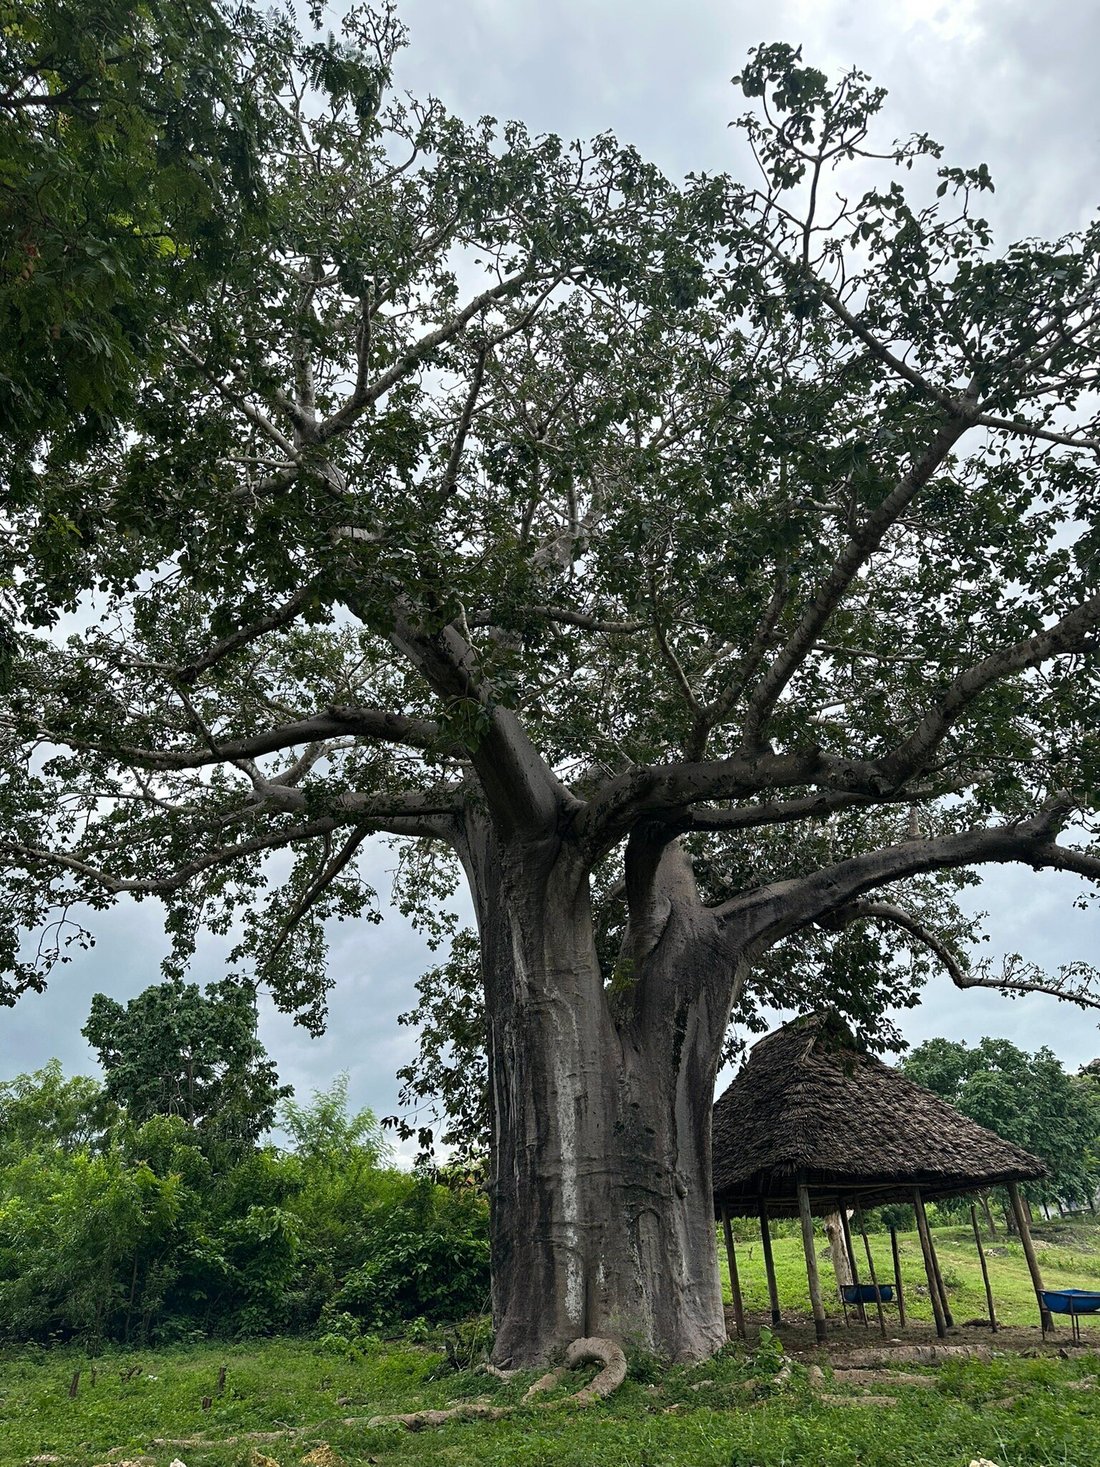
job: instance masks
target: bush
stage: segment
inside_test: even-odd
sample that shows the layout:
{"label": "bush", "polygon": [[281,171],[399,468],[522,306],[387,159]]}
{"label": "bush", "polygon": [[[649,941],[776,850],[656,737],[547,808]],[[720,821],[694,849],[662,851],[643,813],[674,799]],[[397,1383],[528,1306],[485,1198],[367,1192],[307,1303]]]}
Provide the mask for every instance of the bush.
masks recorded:
{"label": "bush", "polygon": [[[488,1229],[486,1201],[472,1190],[459,1194],[388,1167],[370,1113],[345,1118],[345,1087],[340,1081],[310,1109],[296,1107],[292,1119],[301,1150],[256,1149],[219,1169],[203,1150],[193,1128],[178,1117],[154,1116],[137,1128],[122,1115],[112,1131],[78,1145],[71,1127],[43,1125],[32,1155],[13,1132],[11,1151],[0,1155],[0,1338],[12,1341],[175,1342],[206,1335],[236,1336],[317,1329],[335,1350],[353,1348],[362,1327],[389,1327],[420,1318],[428,1329],[482,1309],[488,1297]],[[72,1096],[54,1073],[50,1089],[33,1091],[38,1111]]]}
{"label": "bush", "polygon": [[452,1320],[484,1308],[489,1293],[489,1255],[487,1205],[477,1194],[454,1194],[423,1179],[412,1179],[409,1192],[398,1207],[378,1212],[369,1224],[365,1241],[366,1260],[348,1274],[334,1300],[337,1307],[350,1311],[374,1327],[420,1317],[436,1322]]}

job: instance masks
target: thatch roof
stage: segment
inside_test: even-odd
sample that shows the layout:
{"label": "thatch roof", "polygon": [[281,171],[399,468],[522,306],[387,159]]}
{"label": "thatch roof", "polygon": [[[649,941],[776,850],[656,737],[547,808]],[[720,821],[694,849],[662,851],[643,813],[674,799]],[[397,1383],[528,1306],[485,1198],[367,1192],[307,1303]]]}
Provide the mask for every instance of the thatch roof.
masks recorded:
{"label": "thatch roof", "polygon": [[930,1198],[1045,1176],[1044,1163],[960,1114],[946,1102],[861,1049],[835,1015],[814,1015],[792,1022],[756,1043],[741,1073],[715,1104],[713,1115],[713,1180],[716,1205],[736,1214],[755,1214],[763,1198],[774,1216],[797,1213],[797,1183],[803,1179],[809,1187],[814,1212],[835,1210],[842,1198],[858,1198],[864,1206],[911,1199],[916,1185]]}

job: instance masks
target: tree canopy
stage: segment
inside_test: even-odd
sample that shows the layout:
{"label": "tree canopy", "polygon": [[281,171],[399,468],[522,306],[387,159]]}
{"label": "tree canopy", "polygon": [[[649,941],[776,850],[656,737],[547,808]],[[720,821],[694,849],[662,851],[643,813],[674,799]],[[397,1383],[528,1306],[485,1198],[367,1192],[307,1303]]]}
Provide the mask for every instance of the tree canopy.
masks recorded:
{"label": "tree canopy", "polygon": [[[955,980],[1098,1001],[1093,970],[989,972],[971,963],[955,889],[980,864],[1016,861],[1096,879],[1100,496],[1096,492],[1100,226],[997,249],[980,211],[988,170],[950,166],[927,134],[891,142],[880,117],[885,94],[856,70],[832,83],[788,45],[758,47],[737,82],[754,109],[741,121],[760,164],[754,183],[701,173],[676,184],[607,134],[575,145],[486,117],[471,125],[390,87],[405,31],[389,7],[356,10],[326,43],[302,38],[287,14],[249,23],[243,68],[262,130],[264,206],[140,383],[114,437],[77,450],[58,439],[6,516],[19,642],[1,730],[13,776],[1,794],[9,998],[43,977],[17,935],[127,893],[164,902],[178,975],[202,926],[238,935],[231,962],[314,1029],[324,1020],[326,923],[378,915],[359,862],[372,835],[402,838],[398,900],[442,939],[444,897],[464,870],[477,906],[488,1026],[500,1358],[533,1359],[640,1306],[620,1235],[641,1248],[659,1194],[684,1259],[707,1232],[709,1093],[731,1010],[751,1023],[762,1001],[802,1008],[825,997],[885,1043],[887,1002],[911,1002],[932,962]],[[717,1278],[665,1260],[636,1337],[675,1354],[701,1354],[721,1340]],[[79,604],[96,617],[68,639],[30,629]],[[552,1280],[554,1307],[517,1300]],[[670,1323],[688,1298],[699,1303],[695,1325]],[[577,1179],[606,1164],[600,1197]],[[545,1158],[523,1147],[537,1116]],[[520,1238],[532,1210],[550,1221]]]}
{"label": "tree canopy", "polygon": [[0,426],[10,492],[30,490],[18,468],[43,448],[43,435],[80,445],[128,410],[130,392],[159,363],[170,323],[200,295],[223,264],[238,225],[262,200],[262,182],[252,168],[256,145],[249,103],[251,89],[241,67],[243,38],[213,0],[89,0],[76,6],[64,0],[5,0],[0,9]]}
{"label": "tree canopy", "polygon": [[102,993],[94,995],[84,1033],[104,1070],[106,1097],[126,1110],[129,1121],[137,1127],[156,1115],[177,1115],[198,1134],[208,1148],[235,1154],[252,1148],[273,1124],[279,1102],[293,1093],[290,1087],[279,1085],[275,1066],[256,1034],[255,993],[246,986],[226,980],[207,986],[204,994],[194,983],[171,982],[150,986],[124,1005]]}
{"label": "tree canopy", "polygon": [[1097,1184],[1096,1159],[1100,1117],[1094,1085],[1088,1078],[1068,1075],[1053,1052],[1045,1047],[1030,1055],[1007,1040],[984,1038],[976,1046],[937,1037],[916,1047],[902,1062],[903,1073],[951,1103],[965,1115],[1041,1158],[1049,1166],[1050,1180],[1027,1189],[1044,1201],[1087,1203],[1093,1199]]}

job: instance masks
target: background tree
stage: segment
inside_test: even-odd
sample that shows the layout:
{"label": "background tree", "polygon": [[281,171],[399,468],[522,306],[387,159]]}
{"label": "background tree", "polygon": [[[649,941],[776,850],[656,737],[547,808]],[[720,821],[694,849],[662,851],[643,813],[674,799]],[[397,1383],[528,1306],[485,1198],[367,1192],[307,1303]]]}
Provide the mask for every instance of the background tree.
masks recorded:
{"label": "background tree", "polygon": [[[932,961],[961,985],[1036,987],[1096,1003],[1091,971],[984,973],[958,947],[969,929],[950,898],[970,867],[1012,860],[1095,878],[1099,501],[1095,476],[1100,228],[995,252],[978,205],[989,173],[944,166],[930,138],[875,141],[883,95],[856,71],[832,85],[784,45],[757,50],[739,82],[758,108],[744,123],[762,169],[756,188],[708,175],[676,187],[608,136],[575,147],[387,93],[401,26],[389,10],[356,12],[338,41],[311,46],[280,18],[250,30],[270,211],[227,263],[220,286],[182,323],[117,442],[51,471],[52,509],[82,506],[84,526],[64,567],[39,557],[33,497],[11,519],[26,605],[54,605],[94,585],[104,619],[62,646],[44,636],[26,645],[3,722],[11,767],[0,828],[11,927],[128,891],[165,901],[178,972],[201,924],[242,933],[232,961],[313,1027],[323,1021],[325,921],[375,913],[358,861],[372,834],[407,839],[402,900],[430,923],[461,867],[477,907],[487,1031],[496,1358],[528,1364],[579,1334],[616,1334],[675,1357],[700,1357],[724,1342],[710,1194],[709,1106],[731,1012],[834,996],[881,1043],[886,1003],[912,997]],[[12,992],[30,979],[11,935]]]}
{"label": "background tree", "polygon": [[208,1150],[237,1155],[252,1148],[272,1126],[279,1102],[292,1093],[290,1086],[279,1086],[276,1068],[256,1034],[255,991],[239,982],[224,980],[200,990],[197,984],[169,982],[151,986],[123,1005],[103,994],[95,994],[83,1031],[104,1070],[106,1097],[125,1108],[129,1122],[138,1127],[155,1115],[178,1116],[199,1135]]}
{"label": "background tree", "polygon": [[976,1046],[937,1037],[915,1048],[900,1067],[909,1078],[933,1091],[975,1121],[1041,1158],[1049,1166],[1050,1179],[1025,1188],[1032,1200],[1051,1203],[1091,1204],[1096,1188],[1097,1111],[1088,1090],[1078,1077],[1068,1075],[1053,1052],[1045,1047],[1030,1055],[1006,1040],[984,1038]]}
{"label": "background tree", "polygon": [[5,1164],[40,1150],[57,1149],[65,1153],[98,1146],[118,1119],[116,1107],[106,1098],[102,1085],[87,1076],[65,1077],[60,1062],[53,1058],[41,1069],[0,1083],[0,1164]]}

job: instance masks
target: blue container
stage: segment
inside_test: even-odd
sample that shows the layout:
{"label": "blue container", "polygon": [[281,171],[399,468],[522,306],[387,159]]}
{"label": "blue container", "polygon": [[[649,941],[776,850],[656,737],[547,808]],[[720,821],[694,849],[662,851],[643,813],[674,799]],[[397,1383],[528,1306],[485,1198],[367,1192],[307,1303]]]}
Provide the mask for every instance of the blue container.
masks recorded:
{"label": "blue container", "polygon": [[1043,1291],[1041,1296],[1044,1304],[1052,1313],[1069,1314],[1089,1314],[1100,1311],[1100,1291],[1067,1288],[1065,1289]]}
{"label": "blue container", "polygon": [[883,1303],[890,1303],[893,1299],[893,1286],[884,1284],[877,1286],[869,1284],[843,1286],[842,1291],[844,1302],[848,1304],[875,1303],[877,1298]]}

